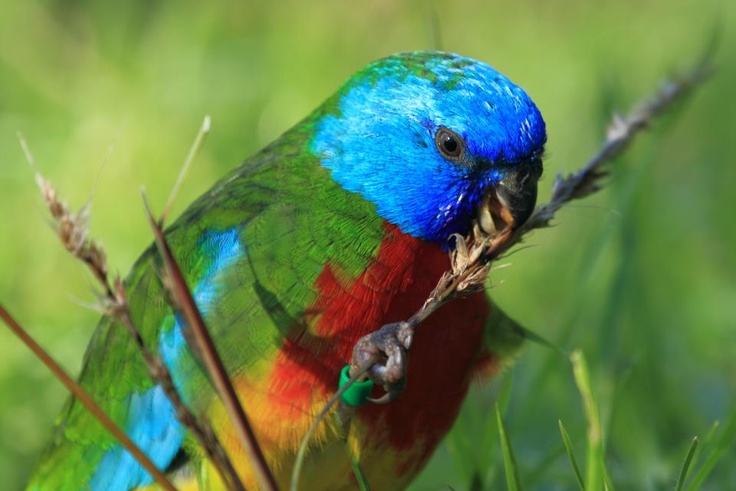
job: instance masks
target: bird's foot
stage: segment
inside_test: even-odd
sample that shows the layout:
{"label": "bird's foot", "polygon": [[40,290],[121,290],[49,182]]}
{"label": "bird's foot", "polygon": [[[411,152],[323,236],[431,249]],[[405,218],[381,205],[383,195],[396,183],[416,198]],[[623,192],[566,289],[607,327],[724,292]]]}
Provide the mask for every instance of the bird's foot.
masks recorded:
{"label": "bird's foot", "polygon": [[385,325],[380,329],[361,338],[356,344],[353,351],[352,369],[366,365],[370,365],[367,375],[375,383],[382,386],[387,393],[378,399],[368,399],[372,402],[383,404],[393,401],[403,392],[406,382],[406,375],[408,364],[408,351],[412,342],[414,331],[414,326],[407,322],[400,322]]}

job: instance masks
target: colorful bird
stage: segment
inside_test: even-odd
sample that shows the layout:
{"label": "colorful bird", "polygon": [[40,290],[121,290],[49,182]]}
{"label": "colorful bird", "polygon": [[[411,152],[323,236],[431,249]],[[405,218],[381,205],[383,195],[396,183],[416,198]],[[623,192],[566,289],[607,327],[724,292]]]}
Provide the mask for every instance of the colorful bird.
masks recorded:
{"label": "colorful bird", "polygon": [[[419,308],[448,267],[452,234],[467,235],[475,226],[487,233],[524,222],[534,207],[546,131],[540,112],[524,91],[488,65],[459,55],[439,52],[414,52],[394,55],[365,66],[308,117],[224,177],[185,211],[166,233],[258,437],[259,442],[281,488],[287,487],[298,446],[314,417],[337,388],[341,368],[350,362],[355,341],[386,324],[404,320]],[[522,342],[524,332],[481,292],[443,306],[423,323],[413,342],[404,392],[389,404],[360,406],[351,421],[349,444],[374,490],[403,489],[424,465],[451,426],[474,378],[493,375]],[[222,489],[218,475],[175,415],[175,410],[161,387],[151,382],[139,351],[126,329],[104,316],[87,349],[79,382],[182,491]],[[209,418],[248,489],[259,488],[222,405],[184,339],[181,320],[169,304],[160,279],[160,257],[153,246],[142,254],[125,281],[133,318],[148,345],[157,349],[188,405]],[[29,483],[28,490],[127,490],[154,487],[152,478],[76,400],[70,398],[61,413],[51,441]],[[329,417],[311,439],[300,483],[303,490],[348,490],[357,485],[344,440]]]}

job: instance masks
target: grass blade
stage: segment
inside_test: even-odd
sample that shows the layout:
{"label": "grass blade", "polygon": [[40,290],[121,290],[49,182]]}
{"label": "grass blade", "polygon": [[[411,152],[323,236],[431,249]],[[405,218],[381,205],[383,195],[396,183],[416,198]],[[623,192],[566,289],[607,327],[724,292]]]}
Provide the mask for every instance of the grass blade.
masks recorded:
{"label": "grass blade", "polygon": [[698,446],[698,438],[694,437],[687,453],[678,477],[676,487],[676,491],[681,491],[683,488],[693,457]]}
{"label": "grass blade", "polygon": [[512,387],[513,389],[514,371],[509,369],[504,375],[499,392],[497,398],[497,405],[500,411],[505,414],[509,406],[511,399]]}
{"label": "grass blade", "polygon": [[351,456],[351,461],[354,475],[358,483],[360,491],[371,491],[370,485],[366,475],[359,461],[355,459]]}
{"label": "grass blade", "polygon": [[602,472],[604,483],[604,487],[605,491],[614,491],[615,488],[614,488],[612,480],[606,466],[605,465],[605,461],[601,461],[603,462],[602,467]]}
{"label": "grass blade", "polygon": [[720,437],[717,441],[714,448],[707,457],[693,479],[687,491],[694,491],[700,489],[707,478],[715,466],[719,463],[722,458],[724,453],[728,450],[736,437],[736,412],[735,410]]}
{"label": "grass blade", "polygon": [[570,461],[579,487],[581,491],[585,491],[585,486],[581,472],[578,465],[577,460],[575,456],[572,444],[568,434],[561,420],[558,420],[560,432],[562,437],[565,448]]}
{"label": "grass blade", "polygon": [[522,491],[519,471],[510,441],[508,437],[507,430],[498,405],[496,405],[495,409],[501,443],[507,486],[508,491]]}
{"label": "grass blade", "polygon": [[605,465],[603,451],[603,436],[598,407],[592,389],[588,367],[584,357],[580,351],[574,351],[570,357],[573,367],[573,372],[576,384],[583,400],[584,410],[587,422],[587,444],[585,488],[592,490],[602,489],[603,487]]}

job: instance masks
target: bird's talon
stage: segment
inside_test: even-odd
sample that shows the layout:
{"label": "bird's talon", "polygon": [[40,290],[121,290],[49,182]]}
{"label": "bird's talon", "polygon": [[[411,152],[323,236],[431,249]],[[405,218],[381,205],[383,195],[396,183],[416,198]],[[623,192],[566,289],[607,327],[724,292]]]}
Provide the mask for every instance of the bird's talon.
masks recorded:
{"label": "bird's talon", "polygon": [[368,401],[375,404],[386,404],[392,401],[388,393],[387,393],[382,396],[378,398],[367,398]]}
{"label": "bird's talon", "polygon": [[397,399],[404,389],[406,380],[406,374],[408,363],[408,350],[411,345],[413,334],[413,325],[404,322],[385,325],[381,329],[362,338],[356,344],[353,354],[353,367],[373,362],[368,374],[374,383],[381,386],[386,390],[386,394],[378,398],[368,398],[369,401],[379,404],[385,404]]}

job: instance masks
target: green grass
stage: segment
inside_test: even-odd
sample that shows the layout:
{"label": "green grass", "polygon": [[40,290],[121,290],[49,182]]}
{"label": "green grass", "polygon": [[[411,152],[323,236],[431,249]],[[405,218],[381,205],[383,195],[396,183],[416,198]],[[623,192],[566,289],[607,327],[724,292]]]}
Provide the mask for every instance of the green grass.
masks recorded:
{"label": "green grass", "polygon": [[[512,267],[494,271],[492,296],[504,309],[560,350],[532,342],[505,376],[473,391],[456,425],[412,490],[507,489],[504,455],[512,448],[520,490],[566,490],[580,487],[570,460],[576,454],[585,489],[601,489],[602,482],[621,490],[736,490],[736,360],[736,272],[735,167],[736,3],[725,1],[488,2],[480,0],[438,3],[433,23],[423,1],[395,2],[253,2],[135,1],[125,2],[6,0],[0,9],[0,299],[69,369],[76,372],[98,314],[80,305],[94,302],[86,272],[57,245],[15,135],[18,129],[24,133],[42,171],[77,208],[93,196],[91,232],[103,242],[113,270],[124,274],[151,238],[142,210],[138,186],[145,185],[155,210],[161,209],[205,113],[213,116],[213,129],[174,206],[174,215],[226,171],[303,117],[364,63],[396,51],[428,48],[439,38],[445,48],[487,61],[528,90],[544,114],[550,139],[539,199],[547,198],[555,173],[575,170],[596,150],[612,110],[626,111],[639,97],[652,91],[660,79],[685,66],[705,47],[717,18],[722,28],[717,74],[707,87],[636,143],[617,164],[605,191],[562,212],[555,228],[535,233],[526,249],[509,257]],[[63,390],[8,332],[0,329],[0,471],[5,489],[20,489],[65,397]],[[579,349],[588,364],[583,391],[565,354]],[[601,440],[591,446],[589,405],[595,405]],[[498,398],[506,436],[502,447],[494,408]]]}
{"label": "green grass", "polygon": [[508,434],[508,431],[497,404],[496,406],[496,417],[501,445],[506,482],[508,491],[522,491],[521,478],[519,473],[519,469]]}
{"label": "green grass", "polygon": [[681,491],[684,487],[693,459],[693,457],[698,446],[698,438],[696,437],[692,439],[692,443],[688,451],[679,474],[677,480],[675,491]]}
{"label": "green grass", "polygon": [[560,419],[559,424],[560,431],[566,451],[572,467],[577,484],[581,491],[585,491],[586,487],[575,455],[573,446],[568,433]]}

